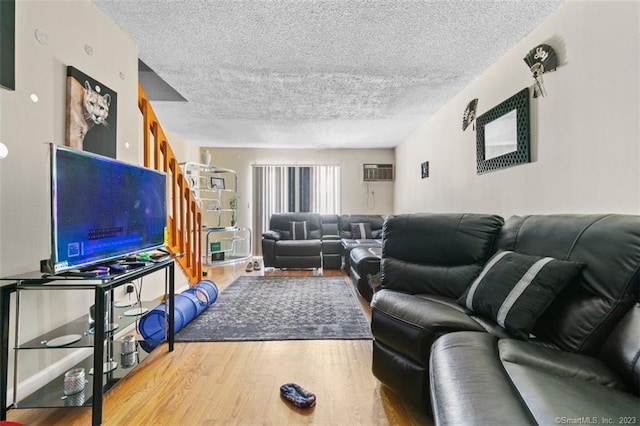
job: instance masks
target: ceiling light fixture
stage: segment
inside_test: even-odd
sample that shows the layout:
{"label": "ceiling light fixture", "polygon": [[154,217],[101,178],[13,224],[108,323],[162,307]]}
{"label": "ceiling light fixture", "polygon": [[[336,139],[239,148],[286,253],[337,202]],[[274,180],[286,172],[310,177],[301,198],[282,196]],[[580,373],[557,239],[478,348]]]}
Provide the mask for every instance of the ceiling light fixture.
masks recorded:
{"label": "ceiling light fixture", "polygon": [[30,96],[31,102],[32,100],[35,104],[36,103],[39,101],[39,96],[38,98],[37,94],[33,93]]}
{"label": "ceiling light fixture", "polygon": [[87,55],[92,56],[93,54],[93,48],[89,44],[85,44],[84,48]]}

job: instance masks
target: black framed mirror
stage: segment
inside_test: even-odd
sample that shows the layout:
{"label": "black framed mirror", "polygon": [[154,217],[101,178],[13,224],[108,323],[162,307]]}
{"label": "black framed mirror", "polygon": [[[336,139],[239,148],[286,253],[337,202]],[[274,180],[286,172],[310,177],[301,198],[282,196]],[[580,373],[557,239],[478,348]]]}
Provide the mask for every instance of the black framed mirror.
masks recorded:
{"label": "black framed mirror", "polygon": [[513,96],[507,99],[480,116],[476,119],[477,135],[477,173],[481,174],[516,165],[530,162],[529,101],[529,89],[525,88]]}

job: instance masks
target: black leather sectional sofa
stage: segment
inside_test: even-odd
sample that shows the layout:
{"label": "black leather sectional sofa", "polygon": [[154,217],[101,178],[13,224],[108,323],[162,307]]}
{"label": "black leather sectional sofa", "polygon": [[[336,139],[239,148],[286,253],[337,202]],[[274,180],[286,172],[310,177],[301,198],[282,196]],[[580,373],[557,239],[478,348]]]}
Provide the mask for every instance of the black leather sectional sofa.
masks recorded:
{"label": "black leather sectional sofa", "polygon": [[382,260],[382,288],[372,299],[373,374],[410,404],[433,415],[436,425],[480,424],[493,425],[556,424],[637,424],[640,420],[640,215],[540,215],[503,218],[492,215],[456,214],[414,214],[389,217],[385,223]]}
{"label": "black leather sectional sofa", "polygon": [[[332,269],[340,269],[343,265],[348,266],[348,256],[353,247],[366,246],[381,246],[381,237],[384,218],[379,215],[322,215],[315,213],[274,213],[270,219],[269,229],[262,234],[262,246],[263,260],[265,267],[270,267],[300,269],[319,268]],[[294,224],[300,225],[302,231],[294,235],[293,228]]]}

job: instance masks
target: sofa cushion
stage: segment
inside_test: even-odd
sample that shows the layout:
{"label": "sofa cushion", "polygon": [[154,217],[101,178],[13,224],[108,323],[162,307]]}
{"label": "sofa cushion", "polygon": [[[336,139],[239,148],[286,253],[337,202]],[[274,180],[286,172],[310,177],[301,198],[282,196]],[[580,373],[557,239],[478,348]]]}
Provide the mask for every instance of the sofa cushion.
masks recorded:
{"label": "sofa cushion", "polygon": [[498,344],[501,360],[535,368],[541,371],[563,377],[571,377],[627,392],[630,390],[629,386],[608,366],[598,358],[570,352],[537,344],[533,341],[527,342],[515,339],[505,338],[499,340]]}
{"label": "sofa cushion", "polygon": [[498,249],[579,262],[586,265],[573,283],[565,288],[537,321],[533,334],[563,349],[596,355],[615,326],[638,300],[640,281],[640,216],[628,215],[588,215],[568,214],[564,215],[542,215],[511,217],[505,222],[496,244]]}
{"label": "sofa cushion", "polygon": [[334,236],[338,239],[340,239],[339,235],[338,226],[338,215],[334,214],[325,214],[321,216],[321,234],[323,239],[328,236]]}
{"label": "sofa cushion", "polygon": [[351,223],[351,230],[352,238],[357,240],[360,239],[372,239],[372,235],[371,226],[369,223]]}
{"label": "sofa cushion", "polygon": [[338,230],[341,238],[352,239],[356,239],[352,235],[351,223],[368,223],[371,228],[372,239],[381,238],[384,221],[384,217],[379,215],[339,215]]}
{"label": "sofa cushion", "polygon": [[532,256],[508,251],[500,251],[492,257],[472,284],[457,301],[459,303],[475,313],[491,318],[515,336],[526,340],[536,321],[556,296],[577,274],[583,265],[575,262],[563,261],[549,257]]}
{"label": "sofa cushion", "polygon": [[317,239],[312,240],[281,240],[275,247],[275,256],[292,256],[296,257],[303,256],[316,256],[320,259],[321,247],[321,241]]}
{"label": "sofa cushion", "polygon": [[300,212],[282,212],[272,214],[269,223],[269,229],[279,232],[281,235],[281,239],[291,239],[290,230],[290,222],[298,222],[307,221],[308,239],[317,239],[321,238],[322,229],[321,228],[321,217],[318,213]]}
{"label": "sofa cushion", "polygon": [[302,221],[298,222],[293,221],[289,223],[290,230],[291,240],[304,240],[308,239],[308,227],[306,221]]}
{"label": "sofa cushion", "polygon": [[495,238],[499,231],[503,222],[501,217],[493,215],[469,214],[437,214],[422,213],[387,217],[384,228],[383,257],[382,267],[383,273],[383,287],[412,294],[429,294],[457,298],[463,293],[478,275],[486,261],[490,258]]}
{"label": "sofa cushion", "polygon": [[[579,371],[581,367],[592,368],[585,356],[579,361],[570,357],[576,354],[546,353],[532,343],[513,340],[507,344],[485,333],[455,332],[441,337],[435,342],[430,359],[430,373],[432,406],[436,425],[445,424],[538,424],[549,425],[576,422],[598,424],[618,424],[623,417],[638,419],[638,397],[604,385],[595,380],[585,380],[585,375],[591,373]],[[575,368],[571,367],[571,362],[576,362]]]}
{"label": "sofa cushion", "polygon": [[435,425],[529,425],[535,422],[526,406],[514,390],[499,358],[496,338],[485,333],[467,332],[449,333],[438,339],[434,344],[429,364],[431,403]]}
{"label": "sofa cushion", "polygon": [[323,255],[337,255],[341,256],[342,252],[342,245],[340,240],[326,239],[321,240],[322,251]]}
{"label": "sofa cushion", "polygon": [[544,425],[550,425],[562,423],[564,419],[589,419],[590,424],[620,424],[624,422],[619,419],[628,418],[627,422],[636,422],[640,413],[640,400],[634,395],[592,382],[588,382],[578,378],[561,376],[543,371],[537,368],[510,362],[503,363],[511,382],[516,390],[515,394],[519,396],[527,406],[537,424]]}

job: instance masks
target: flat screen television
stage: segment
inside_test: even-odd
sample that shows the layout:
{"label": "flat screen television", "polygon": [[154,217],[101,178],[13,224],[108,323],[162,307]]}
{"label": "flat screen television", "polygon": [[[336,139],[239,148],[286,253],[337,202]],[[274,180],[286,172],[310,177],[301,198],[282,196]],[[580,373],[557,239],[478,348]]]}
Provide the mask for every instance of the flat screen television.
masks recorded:
{"label": "flat screen television", "polygon": [[43,272],[59,273],[73,269],[81,269],[144,251],[165,246],[166,214],[166,174],[91,153],[51,144],[51,259],[42,262]]}

